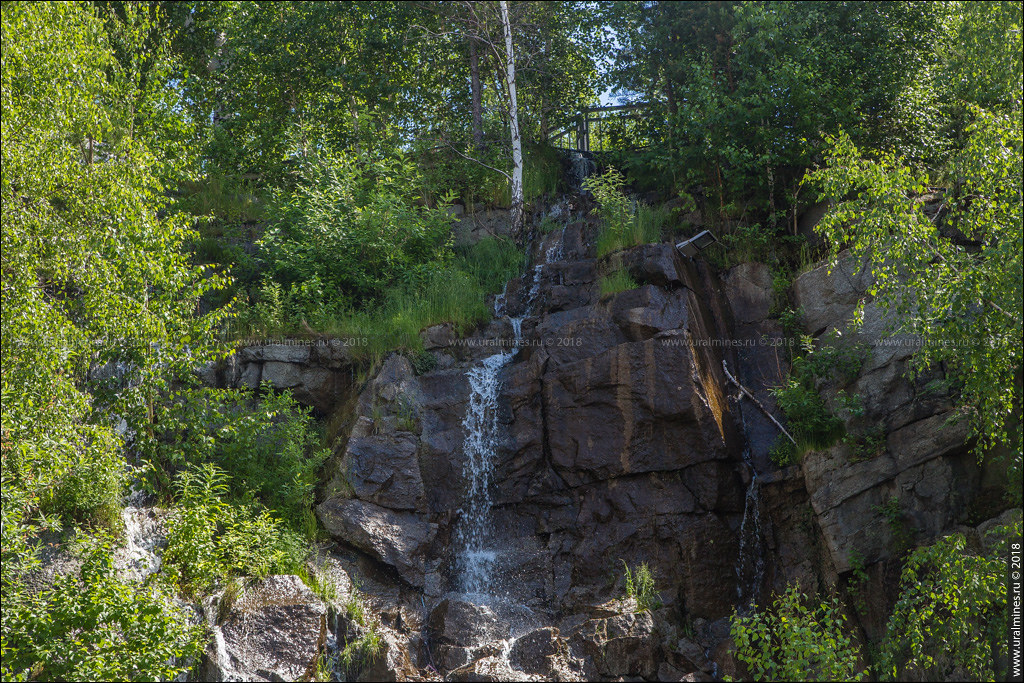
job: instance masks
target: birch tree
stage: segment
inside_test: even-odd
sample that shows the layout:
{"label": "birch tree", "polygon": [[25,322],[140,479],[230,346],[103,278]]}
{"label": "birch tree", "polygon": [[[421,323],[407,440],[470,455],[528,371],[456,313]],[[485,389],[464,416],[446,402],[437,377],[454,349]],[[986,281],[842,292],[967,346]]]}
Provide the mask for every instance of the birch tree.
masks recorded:
{"label": "birch tree", "polygon": [[505,82],[509,108],[508,114],[512,157],[511,194],[511,221],[513,234],[519,234],[522,230],[524,201],[523,186],[523,165],[522,142],[519,126],[516,86],[515,56],[507,0],[500,0],[499,4],[505,43]]}

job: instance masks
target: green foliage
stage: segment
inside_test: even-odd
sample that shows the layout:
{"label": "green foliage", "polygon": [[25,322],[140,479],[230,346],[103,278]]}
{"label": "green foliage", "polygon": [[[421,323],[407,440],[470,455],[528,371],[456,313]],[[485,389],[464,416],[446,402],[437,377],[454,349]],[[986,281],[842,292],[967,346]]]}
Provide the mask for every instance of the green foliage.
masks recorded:
{"label": "green foliage", "polygon": [[851,462],[859,462],[876,457],[884,452],[886,447],[886,432],[883,425],[876,425],[859,434],[848,433],[844,440],[851,446]]}
{"label": "green foliage", "polygon": [[942,362],[960,383],[963,411],[969,418],[980,456],[998,444],[1005,444],[1014,455],[1008,489],[1019,501],[1021,422],[1012,417],[1022,403],[1018,379],[1022,365],[1021,299],[1022,263],[1021,165],[1022,129],[1019,113],[1004,115],[979,112],[958,162],[958,187],[943,198],[950,211],[940,222],[926,215],[919,198],[928,188],[927,179],[890,153],[871,161],[863,158],[848,136],[836,137],[826,167],[809,177],[836,205],[818,227],[834,246],[849,245],[853,258],[870,260],[873,278],[869,293],[898,323],[893,333],[918,335],[922,342],[911,363],[918,372]]}
{"label": "green foliage", "polygon": [[794,374],[805,375],[816,380],[831,380],[843,385],[849,384],[857,377],[866,358],[868,348],[861,342],[847,341],[838,331],[832,330],[822,338],[814,349],[794,359]]}
{"label": "green foliage", "polygon": [[783,2],[747,3],[653,3],[611,3],[606,10],[621,48],[615,54],[610,76],[616,86],[657,104],[651,113],[640,158],[667,192],[703,184],[712,211],[722,213],[731,201],[743,201],[754,214],[753,222],[784,223],[788,206],[796,205],[801,170],[812,163],[825,135],[846,126],[871,145],[916,140],[915,134],[936,115],[939,89],[930,89],[919,75],[935,62],[934,45],[941,42],[944,19],[955,9],[899,2],[876,6],[853,3],[825,3],[812,6]]}
{"label": "green foliage", "polygon": [[[204,647],[206,636],[203,626],[189,626],[186,612],[174,604],[172,594],[160,583],[133,583],[117,577],[112,558],[113,545],[108,539],[85,538],[79,550],[82,565],[78,571],[59,576],[45,586],[30,589],[4,579],[3,639],[1,672],[3,680],[170,680],[188,669]],[[5,542],[4,565],[12,560]]]}
{"label": "green foliage", "polygon": [[396,429],[400,431],[414,432],[416,428],[416,414],[411,400],[406,395],[402,395],[397,399],[396,410]]}
{"label": "green foliage", "polygon": [[299,406],[288,392],[275,393],[266,385],[261,393],[205,388],[182,388],[169,393],[154,408],[154,428],[138,436],[137,446],[154,466],[152,482],[160,493],[171,494],[166,485],[175,472],[188,466],[210,463],[231,474],[229,488],[231,500],[243,503],[256,499],[285,519],[296,529],[302,529],[303,513],[310,508],[319,469],[329,454],[314,426],[310,411]]}
{"label": "green foliage", "polygon": [[439,147],[417,150],[416,158],[423,174],[423,196],[432,206],[442,202],[447,195],[457,198],[471,211],[476,203],[496,207],[509,205],[509,182],[504,176],[487,166],[499,168],[507,163],[497,147],[491,147],[479,150],[469,146],[458,154]]}
{"label": "green foliage", "polygon": [[1006,672],[997,670],[997,663],[1006,666],[1008,613],[1006,582],[1008,540],[1021,538],[1021,523],[1019,519],[1014,524],[992,531],[984,553],[971,552],[963,534],[954,534],[913,552],[905,563],[901,580],[901,592],[887,626],[878,662],[879,678],[885,680],[905,680],[910,677],[938,680],[960,677],[972,680],[1001,680]]}
{"label": "green foliage", "polygon": [[262,253],[271,275],[296,298],[302,299],[301,287],[310,287],[305,307],[297,302],[295,313],[314,318],[319,307],[337,308],[344,302],[366,306],[378,301],[382,291],[400,284],[414,285],[450,261],[451,219],[444,200],[436,209],[417,205],[421,182],[414,165],[401,155],[379,160],[347,154],[331,155],[326,152],[303,160],[294,190],[277,194],[272,210],[274,216],[261,243]]}
{"label": "green foliage", "polygon": [[623,561],[625,572],[624,576],[626,592],[629,597],[635,600],[638,612],[661,608],[661,599],[656,590],[654,577],[647,563],[642,563],[633,570]]}
{"label": "green foliage", "polygon": [[632,200],[624,194],[625,177],[614,168],[609,168],[604,174],[589,176],[583,183],[583,189],[592,193],[598,204],[598,213],[602,220],[597,240],[597,256],[601,257],[625,248],[660,241],[662,229],[668,218],[668,212],[661,208],[655,208]]}
{"label": "green foliage", "polygon": [[457,249],[453,264],[455,269],[471,276],[479,282],[485,294],[500,293],[508,280],[521,274],[526,262],[525,252],[508,239],[500,237],[488,237],[471,246]]}
{"label": "green foliage", "polygon": [[265,218],[266,203],[260,188],[253,181],[225,175],[215,169],[200,181],[185,181],[180,191],[182,198],[178,207],[198,217],[208,217],[220,224],[247,223],[259,222]]}
{"label": "green foliage", "polygon": [[[225,281],[190,265],[181,247],[192,237],[180,216],[163,211],[162,177],[173,165],[152,138],[168,104],[153,94],[132,91],[138,75],[115,60],[105,25],[84,5],[14,3],[4,7],[2,192],[3,270],[2,316],[4,485],[28,491],[26,517],[40,510],[79,520],[111,520],[127,470],[119,451],[121,439],[104,413],[118,414],[135,427],[144,419],[146,395],[158,382],[210,354],[211,330],[224,315],[193,316],[196,299]],[[101,410],[81,388],[89,367],[115,361],[133,375]],[[66,83],[69,72],[75,74],[73,88]]]}
{"label": "green foliage", "polygon": [[487,295],[500,292],[507,280],[519,274],[525,261],[524,252],[507,239],[487,238],[470,247],[459,248],[449,264],[437,270],[423,272],[415,284],[399,284],[383,291],[378,305],[360,310],[344,307],[332,309],[326,305],[309,318],[295,317],[295,307],[289,307],[287,294],[280,305],[279,287],[273,283],[263,285],[266,292],[244,318],[245,327],[234,330],[236,334],[308,333],[311,329],[301,324],[305,321],[316,325],[319,331],[338,338],[345,343],[353,358],[373,361],[394,350],[403,350],[415,357],[423,350],[420,333],[425,327],[451,322],[459,334],[491,318],[491,311],[486,301]]}
{"label": "green foliage", "polygon": [[[845,424],[863,415],[865,409],[858,395],[849,395],[841,389],[835,393],[832,410],[824,401],[819,391],[820,386],[849,384],[856,378],[868,353],[863,343],[849,341],[834,329],[815,345],[809,336],[800,335],[800,346],[791,346],[792,366],[790,375],[783,384],[770,390],[787,419],[790,431],[797,444],[780,436],[768,454],[775,464],[781,467],[797,462],[807,450],[830,447],[841,439],[852,439],[846,432]],[[799,333],[801,312],[788,310],[780,314],[784,331],[791,335]]]}
{"label": "green foliage", "polygon": [[745,665],[754,681],[799,681],[812,680],[855,681],[864,680],[869,672],[859,669],[860,651],[846,630],[846,619],[838,600],[823,601],[816,605],[808,606],[809,599],[794,585],[790,585],[785,592],[777,597],[769,610],[745,616],[734,614],[732,620],[731,635],[736,645],[736,658]]}
{"label": "green foliage", "polygon": [[899,499],[894,497],[884,503],[873,506],[872,511],[881,516],[889,528],[893,550],[897,555],[901,555],[909,549],[913,541],[914,530],[907,525]]}
{"label": "green foliage", "polygon": [[357,672],[363,667],[372,662],[378,657],[383,646],[383,642],[380,635],[371,625],[361,637],[353,639],[339,652],[337,661],[341,670],[349,674]]}
{"label": "green foliage", "polygon": [[599,279],[599,284],[600,292],[602,297],[634,289],[640,286],[629,274],[627,270],[623,268],[618,268],[609,275],[603,276]]}
{"label": "green foliage", "polygon": [[437,356],[428,351],[424,350],[418,353],[411,355],[410,359],[414,372],[418,375],[426,374],[432,371],[436,368],[438,363]]}
{"label": "green foliage", "polygon": [[[797,442],[796,456],[811,448],[822,448],[830,446],[842,435],[843,423],[839,418],[832,414],[815,388],[792,375],[784,384],[771,390],[780,408],[786,416],[790,432]],[[776,457],[783,459],[781,453]]]}
{"label": "green foliage", "polygon": [[179,473],[176,480],[178,491],[178,508],[168,522],[167,546],[162,557],[169,567],[175,571],[177,580],[183,588],[194,591],[206,591],[237,575],[262,577],[274,573],[293,573],[302,564],[306,551],[304,540],[295,532],[288,529],[258,504],[233,504],[228,502],[230,476],[215,465],[209,463],[202,465],[190,465]]}

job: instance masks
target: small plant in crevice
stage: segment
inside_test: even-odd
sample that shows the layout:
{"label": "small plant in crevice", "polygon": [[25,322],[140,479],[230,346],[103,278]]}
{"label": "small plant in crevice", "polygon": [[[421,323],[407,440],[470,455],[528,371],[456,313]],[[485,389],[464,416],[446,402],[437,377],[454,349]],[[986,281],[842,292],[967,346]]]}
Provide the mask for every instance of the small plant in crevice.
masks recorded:
{"label": "small plant in crevice", "polygon": [[396,403],[396,431],[402,431],[411,432],[415,431],[416,425],[416,416],[412,401],[409,397],[403,394],[398,399]]}
{"label": "small plant in crevice", "polygon": [[437,357],[429,351],[423,350],[418,353],[412,354],[408,354],[408,357],[415,373],[418,376],[426,374],[436,369],[438,362]]}
{"label": "small plant in crevice", "polygon": [[601,296],[607,296],[613,294],[638,288],[640,286],[630,275],[626,269],[620,268],[608,275],[600,278],[599,284]]}
{"label": "small plant in crevice", "polygon": [[773,271],[772,284],[772,298],[770,308],[769,315],[774,316],[781,316],[791,309],[789,307],[789,289],[792,284],[792,276],[787,270]]}
{"label": "small plant in crevice", "polygon": [[799,339],[802,335],[804,311],[802,307],[797,309],[789,308],[784,309],[777,314],[778,319],[784,334],[787,338]]}
{"label": "small plant in crevice", "polygon": [[874,458],[884,453],[886,446],[886,433],[883,425],[876,425],[859,434],[849,433],[844,437],[844,442],[850,446],[850,463],[856,463]]}
{"label": "small plant in crevice", "polygon": [[337,655],[332,656],[323,651],[317,661],[312,680],[321,683],[325,683],[334,680],[334,671],[337,665]]}
{"label": "small plant in crevice", "polygon": [[847,585],[847,591],[853,601],[854,605],[861,614],[867,614],[867,604],[864,590],[867,586],[869,579],[865,566],[864,555],[855,549],[849,552],[850,574]]}
{"label": "small plant in crevice", "polygon": [[[376,659],[379,655],[383,647],[383,640],[372,624],[364,635],[349,641],[336,657],[339,669],[349,675],[355,674],[362,668]],[[346,678],[347,681],[353,678]]]}
{"label": "small plant in crevice", "polygon": [[377,435],[381,434],[384,429],[385,423],[384,424],[385,415],[383,407],[375,401],[371,404],[370,417],[372,424],[372,434]]}
{"label": "small plant in crevice", "polygon": [[894,552],[899,555],[909,550],[913,539],[913,529],[908,526],[904,518],[904,513],[898,498],[894,497],[884,503],[872,506],[872,511],[881,516],[889,529]]}
{"label": "small plant in crevice", "polygon": [[548,234],[557,230],[560,230],[564,225],[551,216],[545,216],[536,227],[541,234]]}
{"label": "small plant in crevice", "polygon": [[833,402],[837,416],[844,420],[850,420],[864,416],[865,410],[862,397],[858,394],[847,394],[845,390],[839,390],[834,397]]}
{"label": "small plant in crevice", "polygon": [[661,600],[656,590],[654,577],[647,563],[643,562],[632,570],[624,560],[625,574],[625,587],[627,595],[636,601],[638,611],[648,611],[661,608]]}

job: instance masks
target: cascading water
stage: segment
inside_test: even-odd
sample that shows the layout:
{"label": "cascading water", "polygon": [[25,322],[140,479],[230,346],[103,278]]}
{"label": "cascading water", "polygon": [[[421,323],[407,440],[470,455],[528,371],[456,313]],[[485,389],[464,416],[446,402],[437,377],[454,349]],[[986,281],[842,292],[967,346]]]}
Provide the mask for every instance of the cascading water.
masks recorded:
{"label": "cascading water", "polygon": [[462,548],[461,565],[461,587],[466,594],[485,594],[489,593],[491,567],[495,558],[495,552],[488,543],[492,502],[490,488],[495,456],[495,447],[499,427],[497,414],[501,371],[511,360],[516,353],[515,349],[490,356],[468,371],[470,390],[469,408],[462,424],[466,434],[464,448],[465,460],[463,470],[469,485],[458,536]]}
{"label": "cascading water", "polygon": [[[517,354],[522,338],[522,323],[532,312],[540,290],[540,279],[544,264],[562,259],[564,229],[555,243],[544,250],[542,262],[534,265],[524,313],[510,318],[514,339],[511,349],[487,357],[467,372],[470,392],[468,409],[462,424],[465,432],[463,473],[468,483],[467,497],[461,511],[461,522],[456,533],[459,550],[458,564],[461,590],[468,595],[484,596],[493,595],[492,571],[497,555],[493,545],[493,530],[491,524],[492,499],[490,490],[500,432],[500,424],[498,419],[501,373]],[[506,291],[494,298],[494,315],[500,317],[506,314],[507,284]]]}
{"label": "cascading water", "polygon": [[581,187],[584,180],[597,169],[594,161],[578,151],[571,152],[570,163],[570,167],[571,179],[578,190]]}
{"label": "cascading water", "polygon": [[[764,540],[760,515],[759,485],[756,471],[751,456],[749,447],[745,447],[742,456],[751,473],[751,478],[746,492],[744,511],[740,529],[739,554],[736,567],[737,579],[737,591],[741,610],[746,610],[756,602],[764,573]],[[741,419],[746,435],[746,422],[741,408]]]}

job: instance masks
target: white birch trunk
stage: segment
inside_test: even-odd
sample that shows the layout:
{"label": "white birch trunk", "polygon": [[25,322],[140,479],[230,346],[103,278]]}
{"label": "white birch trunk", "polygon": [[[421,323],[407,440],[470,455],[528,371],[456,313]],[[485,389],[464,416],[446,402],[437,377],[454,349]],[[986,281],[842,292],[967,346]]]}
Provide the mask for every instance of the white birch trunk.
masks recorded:
{"label": "white birch trunk", "polygon": [[499,4],[504,32],[506,65],[506,82],[509,100],[509,120],[513,165],[511,181],[511,211],[512,231],[514,235],[520,235],[523,224],[524,201],[523,190],[523,164],[522,143],[519,126],[515,77],[515,62],[510,21],[507,0],[500,0]]}

